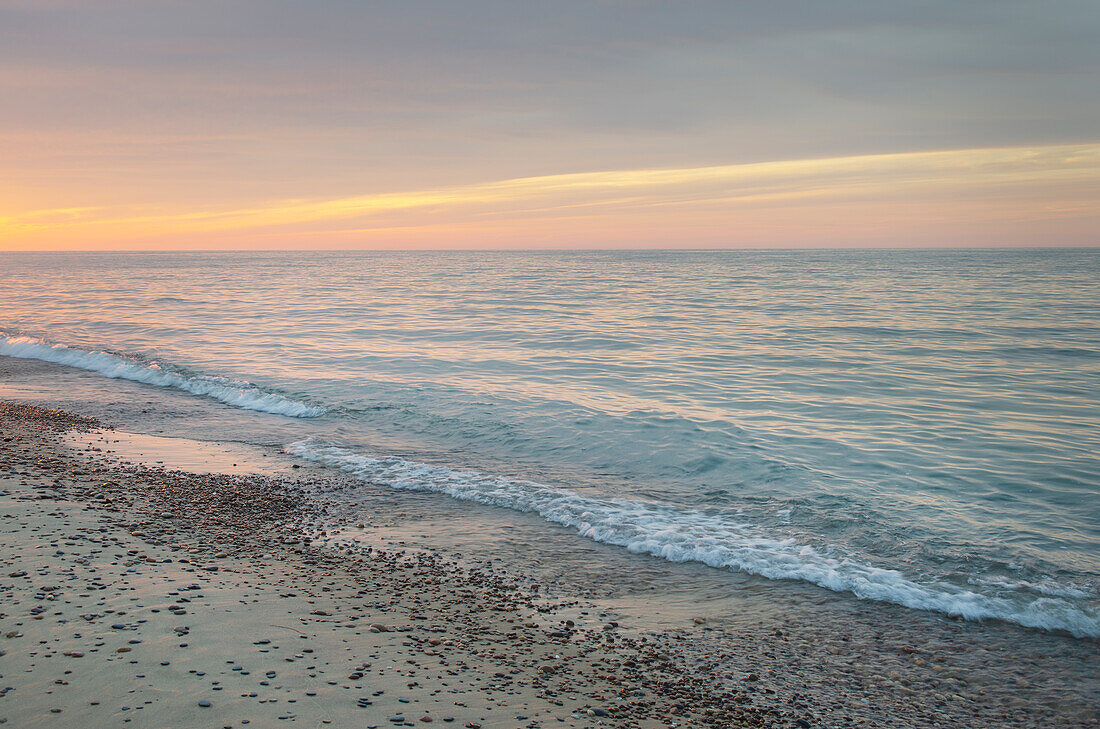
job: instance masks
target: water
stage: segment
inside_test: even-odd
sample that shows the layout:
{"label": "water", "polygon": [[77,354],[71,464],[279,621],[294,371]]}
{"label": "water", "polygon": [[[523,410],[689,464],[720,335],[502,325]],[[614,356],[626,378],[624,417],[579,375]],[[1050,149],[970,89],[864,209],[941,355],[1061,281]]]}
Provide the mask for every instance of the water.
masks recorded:
{"label": "water", "polygon": [[991,617],[1080,636],[1100,636],[1100,263],[1093,251],[779,252],[7,254],[0,261],[0,354],[59,362],[88,372],[142,383],[154,405],[170,391],[196,399],[193,427],[211,438],[280,442],[300,458],[338,466],[371,482],[529,512],[601,542],[682,562],[816,584],[843,594],[977,619]]}

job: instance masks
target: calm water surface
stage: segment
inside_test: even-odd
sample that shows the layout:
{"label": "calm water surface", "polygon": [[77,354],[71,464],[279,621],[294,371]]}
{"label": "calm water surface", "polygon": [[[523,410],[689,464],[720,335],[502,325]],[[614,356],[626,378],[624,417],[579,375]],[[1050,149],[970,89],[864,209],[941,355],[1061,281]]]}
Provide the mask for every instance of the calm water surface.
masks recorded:
{"label": "calm water surface", "polygon": [[150,399],[181,390],[210,405],[194,429],[207,437],[281,442],[297,457],[338,466],[373,482],[531,512],[594,540],[679,561],[816,584],[846,594],[974,618],[993,617],[1082,636],[1100,636],[1100,257],[1093,251],[791,252],[67,254],[5,254],[0,260],[0,354],[54,361],[99,374],[146,383]]}

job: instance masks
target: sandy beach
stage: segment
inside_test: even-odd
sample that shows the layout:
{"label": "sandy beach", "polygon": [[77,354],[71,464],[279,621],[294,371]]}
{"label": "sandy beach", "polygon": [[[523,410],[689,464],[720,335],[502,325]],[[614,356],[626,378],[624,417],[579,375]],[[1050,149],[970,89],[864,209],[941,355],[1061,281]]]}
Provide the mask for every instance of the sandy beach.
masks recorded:
{"label": "sandy beach", "polygon": [[3,409],[4,639],[2,720],[16,726],[272,726],[279,720],[309,725],[362,726],[415,725],[438,722],[468,727],[579,726],[765,725],[788,713],[755,704],[740,682],[715,685],[717,676],[682,669],[668,641],[635,635],[597,614],[579,615],[574,602],[542,598],[538,585],[522,585],[462,569],[424,552],[335,553],[310,546],[309,521],[294,494],[309,482],[116,469],[79,464],[57,437],[68,430],[99,428],[100,423],[57,412],[7,405]]}
{"label": "sandy beach", "polygon": [[[0,406],[0,508],[3,512],[0,722],[19,727],[217,727],[274,726],[281,722],[310,726],[414,726],[438,723],[462,727],[893,726],[1095,726],[1095,707],[1025,705],[1030,683],[988,691],[926,645],[898,645],[883,634],[825,641],[811,633],[766,625],[736,634],[713,627],[702,605],[698,617],[681,611],[676,629],[658,630],[639,617],[587,597],[548,589],[509,565],[471,562],[418,546],[378,548],[353,538],[367,524],[344,523],[334,495],[347,487],[339,474],[274,456],[271,463],[247,462],[247,451],[209,446],[204,456],[218,473],[202,473],[203,452],[167,445],[175,441],[114,432],[95,419],[9,402]],[[858,664],[873,664],[879,685],[851,669]]]}

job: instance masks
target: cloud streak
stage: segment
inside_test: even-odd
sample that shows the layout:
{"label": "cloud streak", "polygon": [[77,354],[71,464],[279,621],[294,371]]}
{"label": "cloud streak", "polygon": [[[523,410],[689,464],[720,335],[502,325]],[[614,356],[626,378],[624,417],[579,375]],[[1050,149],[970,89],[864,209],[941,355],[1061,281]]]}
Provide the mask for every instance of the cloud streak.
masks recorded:
{"label": "cloud streak", "polygon": [[[30,210],[0,219],[0,245],[7,248],[42,247],[55,240],[73,247],[99,247],[112,241],[120,249],[159,240],[177,241],[202,234],[235,234],[243,240],[333,240],[358,235],[369,245],[384,245],[395,229],[403,231],[397,239],[407,244],[420,228],[428,237],[417,246],[444,247],[478,229],[512,230],[518,240],[525,240],[524,227],[536,222],[565,221],[594,241],[614,227],[704,226],[712,236],[736,238],[746,219],[758,226],[772,217],[779,228],[792,210],[805,211],[833,206],[848,211],[859,210],[875,220],[910,224],[916,209],[930,226],[956,214],[960,205],[971,204],[978,224],[984,211],[1003,219],[983,221],[995,226],[1006,221],[1035,222],[1064,215],[1089,217],[1089,202],[1100,199],[1100,143],[850,156],[687,168],[614,170],[508,179],[475,184],[324,199],[295,199],[242,208],[201,209],[97,207]],[[815,215],[801,233],[812,245]]]}

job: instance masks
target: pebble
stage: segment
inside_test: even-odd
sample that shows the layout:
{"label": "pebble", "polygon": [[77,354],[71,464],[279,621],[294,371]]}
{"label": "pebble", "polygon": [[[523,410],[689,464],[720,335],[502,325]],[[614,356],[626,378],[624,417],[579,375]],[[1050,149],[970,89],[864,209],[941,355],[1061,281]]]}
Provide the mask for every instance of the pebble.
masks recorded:
{"label": "pebble", "polygon": [[[369,697],[337,704],[326,687],[317,701],[295,703],[296,697],[318,697],[305,681],[349,690],[337,678],[389,685],[414,687],[416,699],[465,690],[497,702],[469,704],[539,726],[553,726],[541,703],[582,706],[574,714],[606,719],[623,728],[649,720],[664,726],[696,727],[931,726],[1005,726],[996,711],[1013,707],[1020,726],[1056,726],[1039,720],[1025,701],[1037,692],[1036,683],[1005,684],[1021,694],[1012,706],[967,684],[951,652],[920,643],[916,650],[903,641],[861,636],[846,646],[839,637],[816,650],[801,628],[748,625],[744,639],[732,638],[730,656],[717,647],[721,629],[640,634],[581,602],[558,602],[548,587],[538,596],[529,578],[513,583],[495,563],[457,569],[439,557],[397,547],[337,547],[340,531],[301,533],[307,514],[300,494],[273,479],[182,474],[156,470],[112,471],[93,465],[86,476],[65,472],[67,504],[86,500],[91,517],[119,520],[94,536],[117,534],[122,544],[96,540],[104,553],[90,558],[100,571],[84,585],[69,581],[86,553],[78,531],[55,527],[53,543],[44,539],[41,557],[65,566],[67,576],[31,569],[32,580],[4,586],[43,602],[21,613],[65,641],[67,618],[88,628],[88,638],[46,645],[30,628],[31,640],[8,643],[9,651],[42,651],[42,656],[92,657],[78,667],[130,670],[137,660],[109,660],[109,653],[131,651],[102,645],[105,626],[144,637],[143,658],[166,667],[163,636],[184,602],[203,637],[195,650],[175,652],[172,663],[192,668],[192,676],[224,677],[225,664],[202,663],[220,649],[207,621],[211,611],[223,610],[221,583],[255,576],[253,561],[274,572],[278,587],[252,585],[242,604],[267,600],[287,617],[253,625],[258,633],[224,634],[223,659],[248,645],[263,646],[264,660],[289,661],[279,686],[239,694],[272,711],[234,724],[272,725],[275,717],[302,725],[342,721],[335,709],[331,718],[306,713],[319,707],[371,708]],[[143,593],[162,568],[192,574],[174,585],[167,608]],[[835,646],[837,684],[822,701],[812,661]],[[9,463],[33,473],[32,456],[0,444],[0,478]],[[138,683],[130,712],[167,706]],[[284,628],[277,642],[304,640],[309,649],[282,650],[260,634]],[[18,421],[0,403],[0,433],[7,435]],[[855,661],[885,661],[879,675],[851,668]],[[398,723],[456,720],[425,713],[420,717],[393,716]],[[48,677],[58,686],[77,685],[80,671]],[[346,662],[328,652],[334,636],[349,649]],[[28,571],[9,561],[2,565],[11,579],[28,577]],[[245,654],[238,653],[240,685],[249,682]],[[301,620],[305,613],[340,616],[337,622]],[[275,683],[276,671],[264,671],[260,687]],[[359,632],[394,633],[386,638],[353,637]],[[358,715],[377,722],[380,715],[369,710]],[[230,568],[219,574],[211,556]],[[377,669],[362,663],[373,652]],[[326,605],[326,609],[307,607],[306,599]],[[235,598],[228,612],[243,613]],[[479,729],[482,723],[467,720],[466,729]],[[208,692],[225,688],[202,681]],[[568,608],[574,622],[554,610]],[[177,625],[175,635],[185,635],[190,629]],[[287,610],[273,602],[277,591]],[[465,706],[456,692],[454,706]],[[850,686],[863,680],[858,694]]]}

